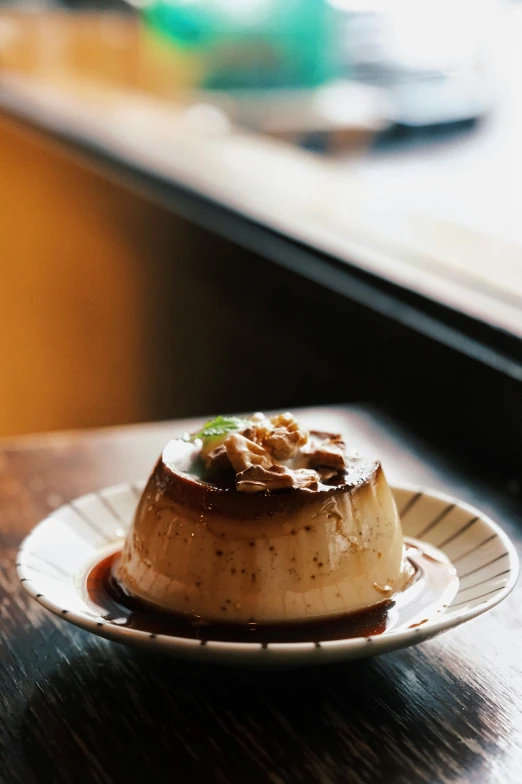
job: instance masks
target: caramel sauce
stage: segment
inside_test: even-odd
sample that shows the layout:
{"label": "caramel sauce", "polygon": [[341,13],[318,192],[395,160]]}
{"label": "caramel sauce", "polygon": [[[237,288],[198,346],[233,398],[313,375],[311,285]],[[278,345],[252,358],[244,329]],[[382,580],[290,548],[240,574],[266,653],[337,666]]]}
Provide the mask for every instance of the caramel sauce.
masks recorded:
{"label": "caramel sauce", "polygon": [[321,619],[268,624],[261,623],[208,622],[201,618],[159,610],[140,599],[127,593],[115,577],[120,551],[101,560],[90,569],[85,582],[86,597],[102,616],[106,624],[134,629],[153,635],[164,635],[206,641],[274,643],[321,642],[379,635],[391,629],[417,629],[446,609],[457,593],[459,582],[455,567],[444,559],[433,546],[414,541],[405,541],[407,557],[411,567],[411,578],[403,590],[383,600],[368,610]]}
{"label": "caramel sauce", "polygon": [[395,603],[388,598],[366,611],[331,617],[326,620],[293,621],[286,624],[228,623],[206,622],[201,619],[168,612],[157,611],[141,600],[125,592],[115,577],[115,566],[120,556],[119,551],[103,559],[92,568],[87,576],[86,589],[90,601],[101,609],[104,622],[157,635],[165,635],[192,639],[237,642],[279,643],[312,642],[374,636],[382,633],[387,629],[388,615]]}

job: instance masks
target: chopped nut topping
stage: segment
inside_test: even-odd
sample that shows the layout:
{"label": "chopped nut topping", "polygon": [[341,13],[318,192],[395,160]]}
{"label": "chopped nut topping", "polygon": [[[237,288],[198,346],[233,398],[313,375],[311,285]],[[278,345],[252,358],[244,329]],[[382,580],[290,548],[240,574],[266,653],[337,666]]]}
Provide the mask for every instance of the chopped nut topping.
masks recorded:
{"label": "chopped nut topping", "polygon": [[263,446],[275,460],[287,460],[296,456],[300,447],[307,443],[309,435],[307,431],[300,428],[299,424],[293,415],[288,412],[271,417],[254,420],[252,425],[242,432],[247,438]]}
{"label": "chopped nut topping", "polygon": [[329,466],[318,466],[316,469],[320,477],[321,482],[327,482],[339,473],[337,469],[328,467]]}
{"label": "chopped nut topping", "polygon": [[272,431],[269,419],[264,419],[259,421],[242,431],[243,435],[250,440],[254,441],[255,443],[263,445],[266,440]]}
{"label": "chopped nut topping", "polygon": [[236,477],[236,486],[239,492],[255,493],[267,490],[275,490],[289,488],[302,488],[311,487],[318,482],[319,476],[315,471],[305,469],[291,470],[283,466],[277,465],[273,465],[269,468],[265,468],[259,465],[255,465],[239,473]]}
{"label": "chopped nut topping", "polygon": [[331,434],[328,438],[329,441],[333,444],[341,444],[344,450],[345,446],[345,443],[343,438],[342,435],[338,434]]}
{"label": "chopped nut topping", "polygon": [[225,444],[222,444],[203,456],[205,467],[208,471],[226,470],[231,468],[231,464]]}
{"label": "chopped nut topping", "polygon": [[[294,416],[288,412],[278,414],[272,417],[270,420],[274,428],[278,428],[282,427],[287,429],[290,433],[291,432],[299,431],[299,424]],[[306,433],[305,442],[309,435]]]}
{"label": "chopped nut topping", "polygon": [[249,493],[285,489],[312,488],[317,489],[319,482],[334,484],[341,480],[346,466],[345,457],[345,445],[340,435],[313,431],[312,437],[299,423],[293,415],[287,412],[268,417],[261,413],[254,414],[248,419],[233,417],[219,417],[207,424],[198,436],[202,438],[201,456],[208,472],[228,470],[236,472],[236,486],[239,491]]}
{"label": "chopped nut topping", "polygon": [[335,446],[322,445],[323,446],[312,451],[309,455],[309,465],[314,467],[321,466],[326,466],[334,468],[344,468],[345,464],[345,460],[342,450]]}
{"label": "chopped nut topping", "polygon": [[318,443],[316,442],[311,443],[304,451],[308,456],[308,465],[312,468],[326,467],[338,470],[342,469],[346,467],[345,451],[345,445],[342,439],[338,434],[332,437],[328,437],[323,441]]}
{"label": "chopped nut topping", "polygon": [[261,446],[253,441],[238,433],[233,433],[227,437],[224,443],[227,453],[228,458],[232,466],[237,473],[244,471],[253,466],[261,466],[264,468],[271,468],[272,461],[266,450]]}
{"label": "chopped nut topping", "polygon": [[302,434],[298,431],[290,432],[282,428],[276,428],[268,437],[264,443],[266,447],[272,454],[275,459],[280,460],[287,460],[296,456],[302,443]]}

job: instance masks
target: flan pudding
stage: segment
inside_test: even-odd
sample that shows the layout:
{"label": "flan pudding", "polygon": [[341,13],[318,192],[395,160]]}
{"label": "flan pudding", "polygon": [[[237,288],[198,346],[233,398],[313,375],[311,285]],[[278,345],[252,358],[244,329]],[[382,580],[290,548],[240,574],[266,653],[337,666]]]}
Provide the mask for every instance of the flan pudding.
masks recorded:
{"label": "flan pudding", "polygon": [[157,609],[211,622],[272,623],[322,619],[370,609],[402,590],[412,577],[412,568],[406,557],[401,526],[394,499],[380,464],[349,450],[340,434],[305,430],[289,413],[268,417],[258,413],[249,418],[217,417],[198,433],[169,441],[150,476],[142,495],[117,568],[117,579],[125,591]]}

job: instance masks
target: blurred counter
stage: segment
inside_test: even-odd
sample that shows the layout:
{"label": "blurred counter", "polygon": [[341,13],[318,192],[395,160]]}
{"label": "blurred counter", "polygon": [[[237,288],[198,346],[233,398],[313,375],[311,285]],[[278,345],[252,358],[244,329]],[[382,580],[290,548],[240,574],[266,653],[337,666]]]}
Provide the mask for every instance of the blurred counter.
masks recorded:
{"label": "blurred counter", "polygon": [[[238,106],[229,96],[194,94],[185,88],[190,81],[189,63],[178,56],[169,45],[147,32],[133,15],[106,13],[1,13],[0,18],[0,106],[66,138],[89,142],[141,169],[195,189],[285,234],[467,313],[521,337],[522,329],[517,314],[522,301],[522,238],[515,215],[519,177],[518,139],[522,124],[522,108],[501,106],[496,115],[474,134],[440,139],[412,151],[374,155],[363,154],[387,121],[383,95],[355,84],[334,86],[317,91],[308,103],[286,96],[286,100]],[[237,130],[236,115],[263,118],[270,136],[293,142],[298,134],[291,121],[308,130],[328,134],[335,157],[315,156],[294,146]],[[515,50],[504,47],[503,58],[512,82],[500,84],[499,93],[510,93],[517,65]],[[522,31],[522,9],[512,9],[512,19]],[[495,265],[490,265],[491,252],[497,248]]]}
{"label": "blurred counter", "polygon": [[[156,294],[150,287],[150,264],[157,265],[155,275],[165,275],[175,246],[179,249],[179,289],[203,300],[210,295],[203,275],[194,274],[194,258],[203,251],[189,242],[185,228],[169,211],[168,187],[182,188],[244,220],[246,227],[257,226],[365,275],[464,316],[516,341],[522,337],[522,235],[514,210],[522,197],[521,173],[522,102],[509,102],[472,134],[443,138],[411,150],[372,148],[374,140],[388,125],[381,93],[355,84],[339,84],[318,90],[305,102],[292,96],[263,108],[239,106],[228,98],[191,91],[189,67],[168,46],[150,36],[133,14],[1,11],[0,16],[0,170],[0,206],[3,222],[2,311],[9,314],[12,331],[2,329],[2,356],[11,356],[11,378],[3,380],[0,395],[6,402],[0,432],[132,421],[157,415],[180,416],[194,411],[178,389],[172,410],[150,402],[159,393],[144,382],[142,368],[152,361],[148,334]],[[488,364],[518,379],[522,370],[512,351],[492,352],[489,346],[482,355]],[[328,155],[315,154],[298,146],[297,116],[307,133],[329,136]],[[33,368],[36,361],[55,392],[41,390],[41,401],[48,400],[46,417],[34,410]],[[522,9],[517,9],[503,55],[510,75],[518,62],[513,29],[522,30]],[[402,324],[413,324],[408,306],[400,302],[385,307]],[[264,133],[253,132],[244,118],[256,112],[266,124]],[[382,310],[382,299],[369,293],[365,303]],[[447,329],[435,326],[432,336],[449,341]],[[224,220],[215,230],[235,242]],[[201,340],[213,326],[203,320],[198,327]],[[61,307],[68,309],[67,330],[58,316]],[[202,395],[199,408],[206,411],[213,405]],[[120,391],[126,384],[134,392],[123,400]],[[189,220],[205,225],[194,208]],[[463,342],[465,352],[473,355],[473,344]],[[52,385],[54,373],[68,380]],[[86,407],[84,390],[93,397]],[[509,79],[502,89],[513,93]]]}

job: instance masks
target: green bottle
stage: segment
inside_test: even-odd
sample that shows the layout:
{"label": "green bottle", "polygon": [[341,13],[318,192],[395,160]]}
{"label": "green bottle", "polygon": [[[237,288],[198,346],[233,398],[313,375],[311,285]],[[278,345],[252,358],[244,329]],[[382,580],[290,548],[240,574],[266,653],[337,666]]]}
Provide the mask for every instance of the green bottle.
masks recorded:
{"label": "green bottle", "polygon": [[294,89],[316,87],[332,77],[332,10],[327,0],[154,0],[144,8],[145,21],[159,34],[169,40],[179,53],[185,53],[199,62],[198,71],[202,74],[199,86],[209,89],[225,90],[244,89]]}

